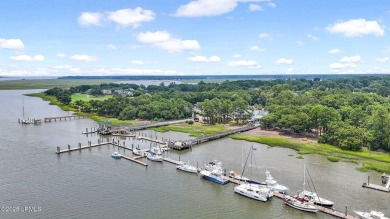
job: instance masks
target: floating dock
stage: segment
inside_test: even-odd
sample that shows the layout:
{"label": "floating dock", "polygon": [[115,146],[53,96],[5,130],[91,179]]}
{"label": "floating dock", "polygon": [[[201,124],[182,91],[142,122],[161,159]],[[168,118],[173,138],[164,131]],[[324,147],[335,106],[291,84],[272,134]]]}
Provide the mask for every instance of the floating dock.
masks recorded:
{"label": "floating dock", "polygon": [[71,120],[72,118],[75,119],[81,119],[87,117],[85,116],[71,115],[73,116],[64,116],[50,117],[46,117],[44,118],[44,122],[51,122],[53,119],[56,123],[57,120],[62,121],[62,120],[66,121],[67,119]]}
{"label": "floating dock", "polygon": [[370,183],[370,176],[368,176],[368,181],[367,183],[363,183],[362,187],[376,190],[384,192],[390,192],[390,176],[388,176],[385,174],[383,175],[382,176],[382,182],[386,182],[386,185],[384,186],[373,184]]}
{"label": "floating dock", "polygon": [[123,158],[129,160],[142,165],[144,166],[148,166],[149,165],[141,161],[137,160],[138,159],[146,157],[147,156],[144,156],[130,157],[123,155],[120,156]]}
{"label": "floating dock", "polygon": [[206,142],[222,138],[232,134],[239,133],[251,130],[256,128],[259,126],[249,126],[245,127],[227,131],[212,135],[208,135],[201,137],[184,141],[179,141],[174,143],[170,143],[169,146],[171,148],[177,150],[181,150],[186,149],[194,145],[200,144]]}

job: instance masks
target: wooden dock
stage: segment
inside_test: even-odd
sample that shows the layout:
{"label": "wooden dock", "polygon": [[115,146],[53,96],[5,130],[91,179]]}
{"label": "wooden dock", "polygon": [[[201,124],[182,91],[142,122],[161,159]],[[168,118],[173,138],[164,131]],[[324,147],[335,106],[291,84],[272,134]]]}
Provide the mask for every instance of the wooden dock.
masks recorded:
{"label": "wooden dock", "polygon": [[173,164],[177,165],[181,164],[181,161],[175,160],[170,158],[164,157],[163,160]]}
{"label": "wooden dock", "polygon": [[384,192],[390,192],[390,188],[388,187],[383,186],[374,184],[371,184],[363,183],[362,187],[365,188],[373,189],[376,190]]}
{"label": "wooden dock", "polygon": [[142,136],[136,136],[136,139],[149,141],[161,144],[165,144],[167,143],[161,140],[151,138]]}
{"label": "wooden dock", "polygon": [[194,145],[200,144],[206,142],[222,138],[232,134],[239,133],[251,130],[256,128],[259,126],[249,126],[245,127],[227,131],[212,135],[208,135],[197,138],[184,141],[179,141],[174,143],[170,143],[169,146],[169,147],[173,149],[178,150],[186,149]]}
{"label": "wooden dock", "polygon": [[85,116],[72,115],[70,116],[64,116],[50,117],[46,117],[44,118],[44,122],[51,122],[53,119],[56,123],[57,120],[62,121],[62,120],[66,121],[67,119],[71,120],[72,118],[75,119],[81,119],[87,117]]}
{"label": "wooden dock", "polygon": [[144,156],[130,157],[123,155],[120,156],[123,158],[129,160],[142,165],[144,166],[148,166],[149,165],[143,162],[138,160],[138,159],[146,157],[147,156]]}
{"label": "wooden dock", "polygon": [[72,146],[68,145],[67,149],[61,150],[59,146],[57,146],[57,149],[56,154],[67,153],[65,152],[70,152],[74,151],[79,150],[90,148],[100,146],[111,144],[110,142],[100,142],[100,141],[96,144],[92,144],[91,141],[88,141],[88,145],[86,146],[82,146],[80,142],[78,145],[78,147],[71,148],[71,147]]}

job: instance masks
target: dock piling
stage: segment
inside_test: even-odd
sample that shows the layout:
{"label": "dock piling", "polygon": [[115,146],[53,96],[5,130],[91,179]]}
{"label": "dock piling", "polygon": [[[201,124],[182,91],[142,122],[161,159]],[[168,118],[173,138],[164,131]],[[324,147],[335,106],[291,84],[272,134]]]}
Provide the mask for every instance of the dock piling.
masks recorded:
{"label": "dock piling", "polygon": [[79,141],[78,146],[80,149],[81,147],[81,143]]}
{"label": "dock piling", "polygon": [[57,153],[61,152],[60,151],[60,147],[58,145],[57,147]]}
{"label": "dock piling", "polygon": [[68,149],[70,152],[70,145],[68,143]]}

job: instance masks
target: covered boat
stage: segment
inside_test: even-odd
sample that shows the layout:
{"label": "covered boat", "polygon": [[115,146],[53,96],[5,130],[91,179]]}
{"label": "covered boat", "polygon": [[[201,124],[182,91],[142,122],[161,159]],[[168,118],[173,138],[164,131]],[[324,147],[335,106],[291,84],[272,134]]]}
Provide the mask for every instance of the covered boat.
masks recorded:
{"label": "covered boat", "polygon": [[355,211],[355,212],[358,216],[359,218],[366,219],[390,219],[386,217],[385,217],[383,213],[378,211],[374,211],[366,212]]}
{"label": "covered boat", "polygon": [[117,152],[113,152],[111,156],[111,157],[115,159],[119,159],[123,156]]}

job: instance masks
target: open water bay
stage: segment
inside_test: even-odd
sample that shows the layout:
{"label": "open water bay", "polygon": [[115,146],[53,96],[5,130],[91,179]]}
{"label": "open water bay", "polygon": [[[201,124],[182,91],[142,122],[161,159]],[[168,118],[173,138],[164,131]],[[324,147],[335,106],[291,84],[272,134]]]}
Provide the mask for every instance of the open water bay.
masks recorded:
{"label": "open water bay", "polygon": [[[22,117],[23,101],[26,116],[40,118],[70,114],[37,98],[21,95],[38,91],[0,91],[0,131],[1,135],[0,148],[0,218],[293,218],[333,218],[322,213],[312,214],[293,209],[283,204],[282,200],[275,197],[267,203],[254,201],[233,193],[234,184],[222,186],[202,179],[199,176],[178,171],[172,163],[155,163],[145,160],[149,164],[148,168],[124,159],[116,160],[111,158],[110,154],[118,149],[111,146],[103,146],[59,155],[55,154],[57,145],[64,149],[70,144],[74,148],[79,141],[85,146],[89,140],[96,144],[99,135],[81,135],[85,129],[97,126],[94,121],[87,119],[45,123],[38,125],[19,125],[17,119]],[[255,149],[251,167],[247,167],[246,171],[250,177],[265,180],[264,173],[267,167],[279,183],[288,186],[291,194],[302,188],[304,162],[313,180],[317,191],[320,195],[336,203],[335,208],[343,212],[347,204],[350,215],[355,210],[367,211],[372,210],[381,211],[390,216],[390,194],[362,188],[362,184],[370,175],[372,183],[380,184],[380,173],[373,172],[363,173],[356,171],[357,164],[343,162],[331,163],[325,157],[317,155],[305,155],[303,159],[297,159],[295,151],[282,148],[269,148],[265,145],[225,138],[193,147],[193,151],[171,151],[165,156],[188,161],[201,165],[215,159],[221,161],[227,170],[241,171],[242,158],[246,156],[252,144]],[[175,140],[189,139],[188,134],[171,132],[165,133],[156,133],[152,131],[143,131],[144,135]],[[148,148],[150,143],[128,138],[119,141],[126,141],[126,145],[138,145],[142,148]],[[131,157],[130,151],[119,150]]]}

